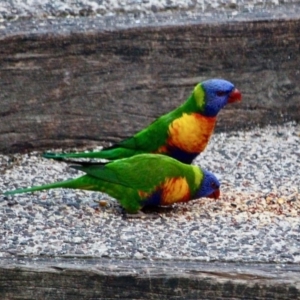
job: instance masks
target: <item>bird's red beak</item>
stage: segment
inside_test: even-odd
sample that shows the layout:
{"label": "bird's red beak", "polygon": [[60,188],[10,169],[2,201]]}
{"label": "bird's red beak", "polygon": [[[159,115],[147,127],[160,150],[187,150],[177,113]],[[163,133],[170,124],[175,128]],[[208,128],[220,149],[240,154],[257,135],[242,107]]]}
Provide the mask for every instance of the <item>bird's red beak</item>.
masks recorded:
{"label": "bird's red beak", "polygon": [[228,103],[240,102],[242,100],[242,96],[239,90],[235,88],[231,93],[229,96],[228,101]]}
{"label": "bird's red beak", "polygon": [[209,198],[218,199],[220,195],[220,190],[218,189],[216,190],[211,194],[208,196],[207,197]]}

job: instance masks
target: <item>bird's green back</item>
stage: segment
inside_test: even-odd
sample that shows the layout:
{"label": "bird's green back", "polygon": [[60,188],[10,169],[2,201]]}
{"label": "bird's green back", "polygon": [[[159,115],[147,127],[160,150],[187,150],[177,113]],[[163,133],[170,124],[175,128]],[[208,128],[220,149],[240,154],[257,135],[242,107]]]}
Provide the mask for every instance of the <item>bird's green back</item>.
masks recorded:
{"label": "bird's green back", "polygon": [[[203,175],[198,167],[187,165],[167,156],[156,154],[145,154],[141,155],[137,155],[132,157],[111,162],[102,168],[96,165],[86,166],[79,166],[74,168],[83,171],[89,175],[113,184],[117,184],[129,188],[150,192],[168,178],[179,177],[185,177],[191,189],[194,191],[196,183],[198,186],[202,179]],[[161,160],[157,163],[159,158]]]}
{"label": "bird's green back", "polygon": [[[136,154],[145,152],[149,153],[157,151],[159,147],[165,145],[168,138],[169,126],[173,121],[182,116],[183,113],[191,113],[198,112],[202,109],[199,108],[195,99],[195,91],[201,90],[203,91],[200,85],[198,85],[188,99],[180,106],[174,110],[160,117],[150,124],[150,125],[133,136],[119,143],[114,146],[115,148],[122,147],[127,149],[140,150]],[[198,93],[202,100],[197,102],[204,103],[204,92],[201,94],[199,91]],[[110,148],[106,149],[110,151]]]}

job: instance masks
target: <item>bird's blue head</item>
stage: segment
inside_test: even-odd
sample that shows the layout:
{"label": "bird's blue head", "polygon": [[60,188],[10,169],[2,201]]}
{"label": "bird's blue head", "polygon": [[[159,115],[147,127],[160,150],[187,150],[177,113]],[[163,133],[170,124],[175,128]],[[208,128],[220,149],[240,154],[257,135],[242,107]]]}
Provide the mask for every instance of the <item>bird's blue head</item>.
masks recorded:
{"label": "bird's blue head", "polygon": [[[204,94],[204,101],[202,110],[202,114],[209,117],[215,117],[218,113],[227,103],[231,103],[241,101],[242,97],[240,91],[230,82],[223,79],[212,79],[204,81],[199,85],[202,87]],[[197,99],[197,94],[194,95]],[[196,99],[197,102],[199,101]]]}
{"label": "bird's blue head", "polygon": [[219,181],[214,174],[208,171],[204,170],[203,169],[203,174],[204,176],[201,184],[195,195],[195,198],[206,197],[217,199],[220,195],[220,183]]}

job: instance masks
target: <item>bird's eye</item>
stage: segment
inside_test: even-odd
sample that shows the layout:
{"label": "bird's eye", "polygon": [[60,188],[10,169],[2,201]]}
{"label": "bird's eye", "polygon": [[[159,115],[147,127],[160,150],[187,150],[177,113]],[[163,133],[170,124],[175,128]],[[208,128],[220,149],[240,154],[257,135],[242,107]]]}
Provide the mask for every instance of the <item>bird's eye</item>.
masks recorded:
{"label": "bird's eye", "polygon": [[214,189],[218,189],[218,185],[214,182],[211,182],[211,187]]}
{"label": "bird's eye", "polygon": [[220,97],[225,95],[227,93],[224,91],[218,91],[216,92],[217,96],[219,96]]}

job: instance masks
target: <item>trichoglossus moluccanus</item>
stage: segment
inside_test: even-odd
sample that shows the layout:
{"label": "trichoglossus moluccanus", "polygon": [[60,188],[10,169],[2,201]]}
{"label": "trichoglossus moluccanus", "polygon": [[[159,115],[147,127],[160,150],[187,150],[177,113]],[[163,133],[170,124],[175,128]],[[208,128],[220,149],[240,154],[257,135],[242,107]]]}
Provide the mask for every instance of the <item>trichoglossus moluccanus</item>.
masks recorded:
{"label": "trichoglossus moluccanus", "polygon": [[218,198],[220,194],[219,188],[220,184],[215,175],[196,166],[184,164],[174,159],[164,155],[154,154],[142,154],[131,157],[117,160],[107,163],[82,163],[70,167],[87,173],[78,178],[40,186],[4,192],[5,195],[9,195],[55,188],[67,188],[100,191],[108,194],[118,200],[122,207],[129,213],[137,213],[142,208],[146,206],[160,206],[171,205],[178,202],[184,202],[202,197]]}
{"label": "trichoglossus moluccanus", "polygon": [[241,101],[241,94],[231,82],[221,79],[212,79],[202,82],[196,85],[190,97],[178,108],[158,118],[146,128],[131,137],[103,150],[96,152],[66,153],[44,153],[42,157],[60,160],[67,158],[95,158],[113,160],[132,156],[137,154],[146,153],[158,153],[170,156],[182,162],[190,164],[196,156],[204,150],[213,132],[216,122],[216,118],[218,113],[226,104]]}

